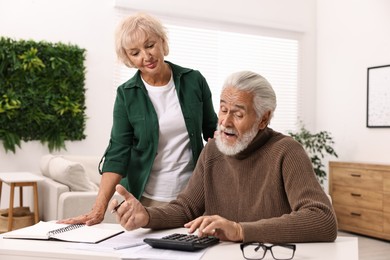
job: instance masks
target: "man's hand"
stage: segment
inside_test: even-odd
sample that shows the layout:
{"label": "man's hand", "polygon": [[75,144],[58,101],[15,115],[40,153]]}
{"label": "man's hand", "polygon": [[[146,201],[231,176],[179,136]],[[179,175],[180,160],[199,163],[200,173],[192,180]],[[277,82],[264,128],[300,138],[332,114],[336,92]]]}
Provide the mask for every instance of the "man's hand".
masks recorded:
{"label": "man's hand", "polygon": [[206,236],[211,235],[216,237],[224,241],[231,241],[236,242],[243,241],[242,229],[241,225],[235,222],[226,219],[222,217],[217,215],[211,216],[203,216],[199,217],[192,221],[185,224],[184,227],[189,228],[189,233],[193,233],[198,228],[198,236]]}
{"label": "man's hand", "polygon": [[[118,223],[127,230],[133,230],[144,226],[149,223],[149,215],[143,205],[130,193],[125,189],[121,184],[116,185],[116,190],[120,195],[124,197],[125,201],[114,213],[116,215],[116,219]],[[109,204],[109,210],[111,211],[118,205],[118,201],[115,199]]]}
{"label": "man's hand", "polygon": [[89,213],[75,217],[66,219],[60,220],[56,223],[71,224],[77,224],[82,223],[88,225],[88,226],[97,224],[102,222],[104,218],[105,210],[105,208],[101,208],[97,207],[93,209],[89,212]]}

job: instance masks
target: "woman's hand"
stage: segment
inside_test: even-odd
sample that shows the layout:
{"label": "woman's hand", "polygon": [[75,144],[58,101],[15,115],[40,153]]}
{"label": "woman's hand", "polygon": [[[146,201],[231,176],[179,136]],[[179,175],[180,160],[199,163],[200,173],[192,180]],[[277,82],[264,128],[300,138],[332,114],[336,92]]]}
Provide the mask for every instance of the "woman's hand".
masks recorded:
{"label": "woman's hand", "polygon": [[92,209],[89,213],[81,215],[76,217],[60,220],[56,223],[71,224],[78,224],[82,223],[88,225],[88,226],[97,224],[102,222],[104,218],[105,210],[105,208],[97,207]]}
{"label": "woman's hand", "polygon": [[81,223],[88,225],[94,225],[100,223],[104,220],[104,217],[109,201],[112,197],[115,191],[114,187],[115,188],[122,178],[122,176],[116,173],[112,172],[104,172],[101,179],[100,184],[99,191],[97,195],[96,199],[91,211],[85,214],[79,216],[61,220],[58,221],[58,223],[72,224],[76,224]]}
{"label": "woman's hand", "polygon": [[217,215],[211,216],[203,216],[196,218],[196,219],[185,224],[184,227],[189,228],[189,233],[193,233],[198,228],[198,236],[206,236],[211,235],[225,241],[229,241],[238,242],[243,240],[242,228],[240,224],[226,219],[222,217]]}

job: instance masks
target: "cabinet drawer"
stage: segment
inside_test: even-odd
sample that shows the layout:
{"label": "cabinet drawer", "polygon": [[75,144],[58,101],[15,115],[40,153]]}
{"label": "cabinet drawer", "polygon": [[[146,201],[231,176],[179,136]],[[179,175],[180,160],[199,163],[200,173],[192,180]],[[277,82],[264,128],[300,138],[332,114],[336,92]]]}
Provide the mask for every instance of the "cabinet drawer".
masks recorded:
{"label": "cabinet drawer", "polygon": [[385,193],[384,195],[383,206],[384,213],[385,212],[390,214],[390,192],[389,193]]}
{"label": "cabinet drawer", "polygon": [[390,235],[390,214],[384,214],[384,232],[389,235]]}
{"label": "cabinet drawer", "polygon": [[377,191],[383,191],[383,177],[382,172],[365,169],[353,168],[333,167],[331,172],[332,176],[332,184],[334,185],[336,184],[344,186],[349,186],[359,188],[367,189]]}
{"label": "cabinet drawer", "polygon": [[365,209],[370,209],[375,210],[382,211],[383,207],[383,195],[381,192],[377,192],[364,189],[334,185],[332,189],[332,196],[333,204],[340,204],[346,206],[350,206],[357,207]]}
{"label": "cabinet drawer", "polygon": [[383,221],[384,217],[382,212],[378,211],[371,210],[365,209],[361,209],[354,207],[349,207],[337,205],[333,205],[336,213],[338,223],[340,229],[350,226],[358,227],[359,228],[379,232],[383,232],[383,228],[384,226]]}
{"label": "cabinet drawer", "polygon": [[384,192],[390,192],[390,172],[385,172],[387,173],[383,173],[383,188]]}

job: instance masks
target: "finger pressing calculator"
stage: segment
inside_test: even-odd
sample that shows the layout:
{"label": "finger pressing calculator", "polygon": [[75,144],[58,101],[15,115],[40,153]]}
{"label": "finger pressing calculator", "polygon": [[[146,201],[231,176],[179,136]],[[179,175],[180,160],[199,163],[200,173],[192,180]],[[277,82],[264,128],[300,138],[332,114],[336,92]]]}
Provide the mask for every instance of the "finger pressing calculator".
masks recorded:
{"label": "finger pressing calculator", "polygon": [[144,238],[144,242],[155,248],[168,249],[184,251],[194,251],[206,248],[213,245],[217,244],[219,241],[219,239],[213,236],[199,237],[195,235],[174,233],[170,235],[159,238]]}

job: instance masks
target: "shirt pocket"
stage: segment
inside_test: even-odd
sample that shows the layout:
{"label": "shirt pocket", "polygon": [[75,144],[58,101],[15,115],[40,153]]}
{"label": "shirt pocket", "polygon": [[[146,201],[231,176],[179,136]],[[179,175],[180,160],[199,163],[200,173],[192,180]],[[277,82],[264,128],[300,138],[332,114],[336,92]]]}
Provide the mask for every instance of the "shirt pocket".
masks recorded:
{"label": "shirt pocket", "polygon": [[131,142],[132,149],[143,151],[146,150],[149,144],[149,139],[148,137],[149,131],[146,126],[146,119],[144,115],[136,115],[134,116],[129,116],[129,121],[132,127],[133,131],[133,137],[131,141],[132,143]]}

